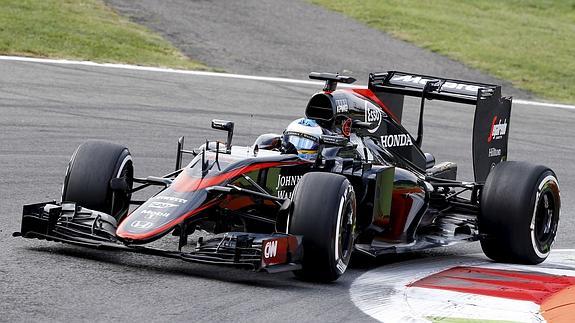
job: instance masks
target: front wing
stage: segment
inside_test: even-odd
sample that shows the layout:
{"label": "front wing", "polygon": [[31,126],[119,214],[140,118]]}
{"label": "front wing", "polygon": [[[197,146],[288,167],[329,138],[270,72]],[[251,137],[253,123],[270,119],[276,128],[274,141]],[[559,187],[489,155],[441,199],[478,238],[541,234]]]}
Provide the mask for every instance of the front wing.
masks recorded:
{"label": "front wing", "polygon": [[27,205],[24,206],[23,211],[21,231],[12,235],[66,243],[80,246],[105,250],[116,250],[182,259],[186,261],[209,264],[237,266],[272,273],[301,269],[302,250],[301,237],[282,233],[261,234],[240,232],[229,232],[211,236],[207,239],[199,238],[193,251],[172,251],[124,243],[116,237],[115,232],[117,225],[115,219],[108,214],[76,206],[74,203],[61,203],[50,202]]}

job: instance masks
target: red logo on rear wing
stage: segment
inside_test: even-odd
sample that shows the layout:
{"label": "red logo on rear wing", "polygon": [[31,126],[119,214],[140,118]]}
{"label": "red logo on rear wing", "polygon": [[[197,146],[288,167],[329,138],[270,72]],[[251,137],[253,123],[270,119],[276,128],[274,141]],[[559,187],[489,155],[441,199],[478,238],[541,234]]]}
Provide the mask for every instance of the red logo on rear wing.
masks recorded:
{"label": "red logo on rear wing", "polygon": [[496,123],[498,118],[499,117],[495,116],[492,122],[491,127],[487,141],[489,143],[493,140],[501,139],[506,133],[507,131],[507,120],[503,121],[499,118],[499,123]]}

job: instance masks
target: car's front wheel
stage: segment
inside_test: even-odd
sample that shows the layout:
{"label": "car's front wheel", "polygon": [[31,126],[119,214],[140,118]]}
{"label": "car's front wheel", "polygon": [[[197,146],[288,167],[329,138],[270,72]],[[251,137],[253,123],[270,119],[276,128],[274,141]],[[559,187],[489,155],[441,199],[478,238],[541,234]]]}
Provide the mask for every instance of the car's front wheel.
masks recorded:
{"label": "car's front wheel", "polygon": [[[75,202],[80,206],[90,209],[100,211],[114,216],[118,221],[127,214],[129,208],[131,196],[129,192],[133,184],[133,167],[131,155],[128,149],[123,146],[103,141],[87,141],[79,146],[72,156],[67,169],[62,191],[62,202]],[[118,179],[120,184],[116,188],[112,186],[111,179]]]}
{"label": "car's front wheel", "polygon": [[553,171],[547,167],[523,162],[502,162],[492,169],[483,188],[481,199],[481,212],[479,220],[479,228],[482,235],[481,245],[484,252],[489,258],[499,262],[507,262],[531,264],[538,264],[545,260],[549,254],[556,235],[559,221],[560,205],[560,199],[558,181]]}
{"label": "car's front wheel", "polygon": [[308,280],[327,282],[334,281],[344,273],[349,263],[354,246],[356,215],[356,199],[353,187],[345,176],[328,173],[308,173],[302,177],[294,190],[292,201],[293,208],[288,220],[288,233],[303,236],[303,256],[302,269],[293,273],[298,277]]}

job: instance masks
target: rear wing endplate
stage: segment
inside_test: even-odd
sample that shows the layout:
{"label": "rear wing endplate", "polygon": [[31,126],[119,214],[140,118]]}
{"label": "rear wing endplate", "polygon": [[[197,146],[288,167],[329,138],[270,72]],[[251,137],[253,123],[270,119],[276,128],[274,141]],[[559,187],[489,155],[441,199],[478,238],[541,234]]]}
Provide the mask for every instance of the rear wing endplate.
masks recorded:
{"label": "rear wing endplate", "polygon": [[[471,105],[475,106],[472,147],[474,175],[477,182],[484,182],[491,169],[498,163],[507,159],[507,153],[509,126],[511,109],[511,97],[501,97],[501,86],[497,85],[464,81],[424,75],[419,75],[395,71],[391,71],[383,73],[370,73],[368,87],[387,107],[393,113],[401,118],[403,110],[403,96],[421,97],[423,102],[427,100],[440,100]],[[422,113],[419,120],[422,120]]]}

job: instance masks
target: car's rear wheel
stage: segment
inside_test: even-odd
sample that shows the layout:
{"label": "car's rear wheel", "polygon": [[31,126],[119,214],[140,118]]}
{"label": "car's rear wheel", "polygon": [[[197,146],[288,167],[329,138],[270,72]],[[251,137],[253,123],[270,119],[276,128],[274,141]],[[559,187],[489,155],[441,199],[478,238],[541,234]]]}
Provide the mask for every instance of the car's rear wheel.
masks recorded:
{"label": "car's rear wheel", "polygon": [[[113,215],[118,221],[127,214],[131,197],[130,191],[133,185],[133,164],[129,150],[123,146],[103,141],[87,141],[79,146],[72,156],[67,169],[62,191],[62,202],[76,202],[79,206]],[[110,184],[113,179],[117,179],[114,186]]]}
{"label": "car's rear wheel", "polygon": [[294,190],[293,197],[293,208],[288,221],[288,233],[303,236],[303,256],[302,269],[294,272],[297,277],[308,280],[327,282],[335,280],[344,273],[349,263],[354,246],[356,211],[356,200],[353,186],[344,176],[330,173],[308,173],[302,177]]}
{"label": "car's rear wheel", "polygon": [[481,199],[481,213],[479,221],[479,228],[482,235],[481,245],[484,252],[489,258],[499,262],[508,262],[530,264],[540,263],[546,259],[556,236],[559,221],[560,205],[560,199],[558,181],[553,171],[547,167],[523,162],[502,162],[492,169],[483,188]]}

